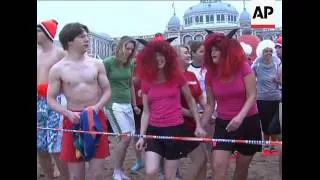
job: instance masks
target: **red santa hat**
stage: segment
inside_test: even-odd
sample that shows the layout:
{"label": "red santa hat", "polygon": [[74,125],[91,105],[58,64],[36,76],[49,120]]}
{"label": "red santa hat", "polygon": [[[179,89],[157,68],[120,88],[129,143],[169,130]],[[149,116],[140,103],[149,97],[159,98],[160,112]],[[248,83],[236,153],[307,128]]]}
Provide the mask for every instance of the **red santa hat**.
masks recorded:
{"label": "red santa hat", "polygon": [[279,47],[277,46],[282,47],[282,36],[281,36],[276,40],[275,45],[275,47]]}
{"label": "red santa hat", "polygon": [[38,27],[40,27],[44,33],[48,36],[49,39],[53,40],[56,34],[58,22],[56,20],[52,19],[50,20],[42,21],[39,25],[38,23]]}

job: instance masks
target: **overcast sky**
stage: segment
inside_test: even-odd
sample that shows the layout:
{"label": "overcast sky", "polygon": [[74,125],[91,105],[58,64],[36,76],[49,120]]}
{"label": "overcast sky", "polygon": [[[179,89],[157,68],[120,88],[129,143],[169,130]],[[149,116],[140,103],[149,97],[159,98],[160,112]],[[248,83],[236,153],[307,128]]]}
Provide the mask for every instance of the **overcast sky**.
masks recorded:
{"label": "overcast sky", "polygon": [[[119,37],[125,35],[133,36],[136,35],[148,35],[160,32],[164,32],[167,24],[173,14],[172,1],[53,1],[37,0],[37,19],[38,23],[43,20],[55,18],[59,22],[58,33],[65,24],[72,22],[79,22],[87,25],[89,29],[96,32],[109,34],[112,37]],[[195,1],[175,1],[174,3],[176,10],[176,14],[179,18],[182,25],[183,22],[183,16],[185,11],[190,7],[199,3],[200,0]],[[282,1],[276,1],[276,7],[275,11],[276,15],[276,27],[282,27]],[[227,1],[221,1],[232,4],[237,9],[240,14],[243,10],[243,2],[240,0]],[[251,1],[246,2],[246,7],[249,12],[251,11]]]}

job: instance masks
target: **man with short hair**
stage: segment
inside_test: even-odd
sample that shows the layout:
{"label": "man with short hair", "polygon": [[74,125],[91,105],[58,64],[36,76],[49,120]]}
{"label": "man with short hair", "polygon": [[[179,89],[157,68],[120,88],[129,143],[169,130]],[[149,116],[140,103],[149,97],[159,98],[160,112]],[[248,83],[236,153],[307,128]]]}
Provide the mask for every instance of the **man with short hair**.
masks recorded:
{"label": "man with short hair", "polygon": [[[64,116],[63,125],[64,129],[71,129],[80,123],[80,113],[84,112],[88,112],[93,109],[96,113],[98,117],[98,122],[102,126],[103,131],[107,131],[107,121],[103,111],[104,106],[110,98],[111,92],[108,80],[104,66],[101,62],[96,59],[88,57],[86,53],[89,44],[88,29],[85,25],[78,23],[69,23],[63,27],[59,35],[59,38],[64,50],[66,50],[67,56],[58,63],[53,66],[49,73],[48,102],[50,107]],[[68,132],[64,132],[62,139],[62,148],[60,157],[62,161],[66,161],[68,165],[70,180],[85,180],[85,162],[83,158],[79,158],[76,153],[76,148],[73,142],[73,133]],[[103,180],[103,174],[105,159],[109,154],[109,149],[108,140],[106,135],[102,135],[95,146],[94,145],[95,150],[93,158],[89,160],[89,174],[93,177],[89,177],[90,180]],[[62,106],[56,101],[56,97],[61,91],[66,97],[68,103],[66,107]]]}
{"label": "man with short hair", "polygon": [[276,40],[275,47],[278,58],[280,58],[282,61],[282,37],[281,36]]}
{"label": "man with short hair", "polygon": [[[53,42],[56,32],[58,23],[54,20],[46,20],[37,25],[37,42],[38,46],[37,53],[37,118],[37,126],[44,128],[62,128],[62,116],[53,110],[48,106],[46,97],[48,84],[49,72],[52,66],[61,60],[65,56],[65,52],[60,48],[56,47]],[[59,160],[59,154],[61,150],[61,140],[62,132],[38,129],[37,134],[37,148],[39,163],[47,179],[48,180],[52,180],[54,176],[52,159],[54,159],[60,173],[60,180],[68,180],[68,175],[67,168],[66,164]],[[60,104],[64,97],[61,95],[57,96],[57,100]]]}
{"label": "man with short hair", "polygon": [[275,47],[278,58],[282,60],[282,45],[280,44],[276,44],[276,46]]}

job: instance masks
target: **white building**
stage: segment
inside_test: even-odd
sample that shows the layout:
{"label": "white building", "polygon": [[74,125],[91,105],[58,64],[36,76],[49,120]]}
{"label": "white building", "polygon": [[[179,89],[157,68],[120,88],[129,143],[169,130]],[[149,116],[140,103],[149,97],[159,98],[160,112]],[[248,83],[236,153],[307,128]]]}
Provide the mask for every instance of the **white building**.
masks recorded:
{"label": "white building", "polygon": [[[90,43],[88,48],[87,53],[90,57],[93,57],[99,59],[104,59],[109,56],[111,56],[115,47],[115,46],[114,42],[110,36],[104,33],[89,32],[88,35]],[[62,47],[59,41],[58,40],[54,40],[54,44],[58,46],[58,47]]]}
{"label": "white building", "polygon": [[220,0],[200,0],[200,3],[190,7],[186,10],[184,14],[182,24],[178,17],[177,17],[175,11],[169,21],[167,26],[167,30],[163,33],[168,37],[179,37],[172,43],[173,45],[180,44],[187,44],[191,40],[201,40],[205,39],[206,35],[205,29],[214,30],[212,31],[225,33],[239,27],[239,14],[236,9],[230,4],[221,2]]}
{"label": "white building", "polygon": [[107,57],[112,55],[113,49],[113,41],[110,36],[104,33],[100,33],[90,32],[89,34],[90,46],[89,44],[88,54],[89,56],[94,57],[100,59],[104,59]]}
{"label": "white building", "polygon": [[[243,11],[239,14],[235,7],[228,3],[225,3],[220,0],[199,0],[201,1],[197,4],[188,8],[184,13],[182,22],[178,17],[173,9],[173,15],[168,22],[167,27],[165,32],[163,32],[167,38],[172,37],[178,37],[170,44],[174,45],[183,44],[187,44],[191,40],[203,40],[207,35],[205,29],[211,30],[215,32],[227,33],[233,29],[238,28],[241,29],[237,32],[237,36],[242,34],[242,32],[249,32],[256,35],[261,39],[271,39],[273,40],[282,33],[282,28],[270,29],[251,29],[251,16],[245,7],[245,1]],[[152,39],[154,35],[145,35],[143,36],[135,36],[132,38],[142,38],[148,40]],[[120,38],[115,38],[114,38],[116,42]]]}

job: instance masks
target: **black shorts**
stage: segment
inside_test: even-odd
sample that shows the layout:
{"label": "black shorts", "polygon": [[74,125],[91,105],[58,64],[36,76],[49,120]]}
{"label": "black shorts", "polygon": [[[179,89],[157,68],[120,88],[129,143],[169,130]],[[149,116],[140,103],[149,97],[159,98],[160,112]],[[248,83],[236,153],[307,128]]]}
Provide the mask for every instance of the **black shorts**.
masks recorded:
{"label": "black shorts", "polygon": [[[163,139],[165,140],[157,139],[147,139],[146,142],[147,142],[147,146],[145,151],[151,151],[156,153],[168,160],[175,160],[187,157],[187,155],[197,147],[199,146],[200,142],[194,141],[169,140]],[[147,135],[169,136],[194,137],[193,133],[187,130],[183,124],[180,125],[168,127],[157,127],[151,126],[149,125],[147,129]]]}
{"label": "black shorts", "polygon": [[136,105],[140,108],[141,112],[138,116],[135,112],[136,111],[133,111],[134,115],[135,127],[136,134],[140,134],[141,119],[141,118],[143,111],[143,105]]}
{"label": "black shorts", "polygon": [[274,116],[278,116],[279,112],[279,105],[280,101],[278,100],[274,101],[270,101],[258,100],[257,103],[257,105],[261,122],[262,130],[265,135],[275,135],[280,133],[277,133],[275,134],[268,131],[269,127],[272,121],[272,119],[277,118],[278,120],[278,118]]}
{"label": "black shorts", "polygon": [[[230,120],[225,120],[218,118],[216,119],[215,126],[215,130],[213,138],[216,139],[227,139],[248,140],[262,140],[261,128],[260,125],[259,116],[257,113],[256,115],[250,116],[245,118],[240,126],[237,131],[231,132],[227,132],[226,129],[227,126],[230,122]],[[260,145],[242,144],[226,143],[222,142],[218,142],[214,145],[212,150],[221,150],[230,151],[232,152],[236,150],[241,154],[244,155],[252,156],[253,155],[257,152],[261,152],[262,146]]]}

